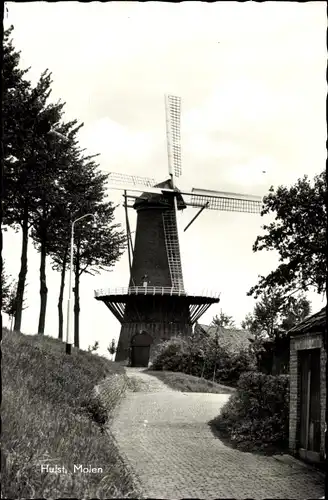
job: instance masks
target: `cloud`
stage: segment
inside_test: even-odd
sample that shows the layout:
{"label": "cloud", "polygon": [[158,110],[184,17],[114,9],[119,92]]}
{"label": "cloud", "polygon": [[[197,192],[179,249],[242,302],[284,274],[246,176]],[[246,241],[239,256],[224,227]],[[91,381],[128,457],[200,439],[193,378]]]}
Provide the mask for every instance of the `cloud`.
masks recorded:
{"label": "cloud", "polygon": [[140,163],[147,161],[153,150],[153,145],[152,134],[148,132],[138,132],[133,130],[112,120],[107,116],[91,123],[80,131],[80,143],[89,150],[100,153],[101,157],[102,170],[119,171],[128,167],[132,164],[136,166]]}

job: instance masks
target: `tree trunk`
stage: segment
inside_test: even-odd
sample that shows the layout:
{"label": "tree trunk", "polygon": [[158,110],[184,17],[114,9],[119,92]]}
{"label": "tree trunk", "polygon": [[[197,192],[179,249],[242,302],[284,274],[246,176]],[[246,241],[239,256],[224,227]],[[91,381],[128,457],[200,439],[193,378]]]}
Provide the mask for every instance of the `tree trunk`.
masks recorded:
{"label": "tree trunk", "polygon": [[41,246],[41,251],[40,274],[40,309],[38,330],[38,334],[42,335],[44,334],[45,324],[46,311],[47,301],[47,296],[48,290],[46,284],[46,235],[44,234],[42,239]]}
{"label": "tree trunk", "polygon": [[58,338],[63,341],[63,300],[65,284],[65,279],[67,260],[68,252],[68,248],[67,248],[64,253],[62,264],[61,276],[60,291],[58,301],[58,311],[59,325]]}
{"label": "tree trunk", "polygon": [[201,378],[205,378],[204,377],[205,366],[206,360],[204,359],[202,367],[201,376]]}
{"label": "tree trunk", "polygon": [[27,204],[25,204],[23,216],[22,227],[22,243],[21,262],[21,266],[19,274],[17,287],[16,298],[16,306],[14,328],[15,331],[21,331],[21,326],[22,316],[24,296],[25,287],[27,272],[27,260],[28,238],[28,208]]}
{"label": "tree trunk", "polygon": [[79,348],[79,315],[80,311],[79,296],[79,289],[80,271],[79,246],[77,243],[76,252],[75,277],[74,294],[74,346]]}
{"label": "tree trunk", "polygon": [[215,359],[214,369],[213,372],[213,376],[212,381],[215,382],[216,370],[216,368],[217,364]]}

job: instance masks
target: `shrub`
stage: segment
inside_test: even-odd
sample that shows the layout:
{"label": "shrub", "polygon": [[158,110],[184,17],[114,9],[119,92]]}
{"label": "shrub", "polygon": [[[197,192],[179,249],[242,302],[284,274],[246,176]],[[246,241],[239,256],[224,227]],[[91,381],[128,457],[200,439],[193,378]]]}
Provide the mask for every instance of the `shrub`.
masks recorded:
{"label": "shrub", "polygon": [[284,448],[287,444],[288,440],[289,408],[289,377],[285,375],[275,376],[254,372],[242,374],[239,379],[236,392],[223,408],[220,415],[212,422],[217,429],[229,437],[233,443],[245,444],[263,448],[273,445]]}
{"label": "shrub", "polygon": [[255,364],[251,353],[245,349],[237,352],[232,352],[218,343],[216,343],[216,339],[204,335],[203,337],[175,337],[161,343],[158,347],[152,366],[152,370],[161,371],[159,370],[178,372],[184,373],[199,377],[201,376],[209,380],[213,380],[218,383],[236,386],[241,373],[255,369]]}
{"label": "shrub", "polygon": [[186,366],[186,356],[187,344],[186,340],[180,337],[172,337],[170,340],[164,341],[159,344],[157,350],[156,355],[153,361],[152,368],[154,370],[183,371]]}

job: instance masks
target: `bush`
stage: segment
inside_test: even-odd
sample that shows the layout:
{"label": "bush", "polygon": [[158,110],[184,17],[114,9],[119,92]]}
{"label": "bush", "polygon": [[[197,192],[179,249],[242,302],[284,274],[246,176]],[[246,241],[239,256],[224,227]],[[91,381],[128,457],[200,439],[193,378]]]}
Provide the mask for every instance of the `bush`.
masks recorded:
{"label": "bush", "polygon": [[187,348],[187,344],[186,340],[180,337],[173,337],[169,340],[161,342],[158,346],[156,355],[153,361],[152,368],[154,370],[181,371],[183,372],[187,365],[187,358],[186,354]]}
{"label": "bush", "polygon": [[218,343],[215,343],[217,339],[204,335],[198,337],[194,336],[188,337],[175,337],[161,343],[158,347],[152,366],[152,370],[179,372],[211,380],[220,384],[226,384],[235,387],[241,374],[246,371],[255,370],[255,365],[254,360],[248,350],[241,350],[237,352],[232,352]]}
{"label": "bush", "polygon": [[229,438],[233,443],[264,448],[273,445],[278,447],[285,448],[288,442],[289,410],[289,377],[285,375],[274,376],[254,372],[241,374],[237,387],[237,390],[223,408],[220,415],[212,422],[215,427]]}

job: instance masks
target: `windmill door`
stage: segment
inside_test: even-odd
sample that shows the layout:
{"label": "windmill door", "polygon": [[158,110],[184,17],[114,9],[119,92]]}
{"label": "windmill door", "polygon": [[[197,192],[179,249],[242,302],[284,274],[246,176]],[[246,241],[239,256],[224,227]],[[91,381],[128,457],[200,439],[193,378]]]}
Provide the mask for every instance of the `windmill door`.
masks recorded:
{"label": "windmill door", "polygon": [[148,367],[149,360],[150,354],[150,346],[152,342],[152,337],[144,331],[135,335],[134,335],[131,341],[131,367]]}
{"label": "windmill door", "polygon": [[320,415],[320,349],[311,349],[309,350],[299,351],[300,355],[300,416],[299,443],[300,447],[299,452],[301,457],[307,460],[315,462],[320,460],[320,440],[321,436]]}
{"label": "windmill door", "polygon": [[134,367],[148,367],[150,351],[150,346],[132,346],[131,357],[131,366]]}

